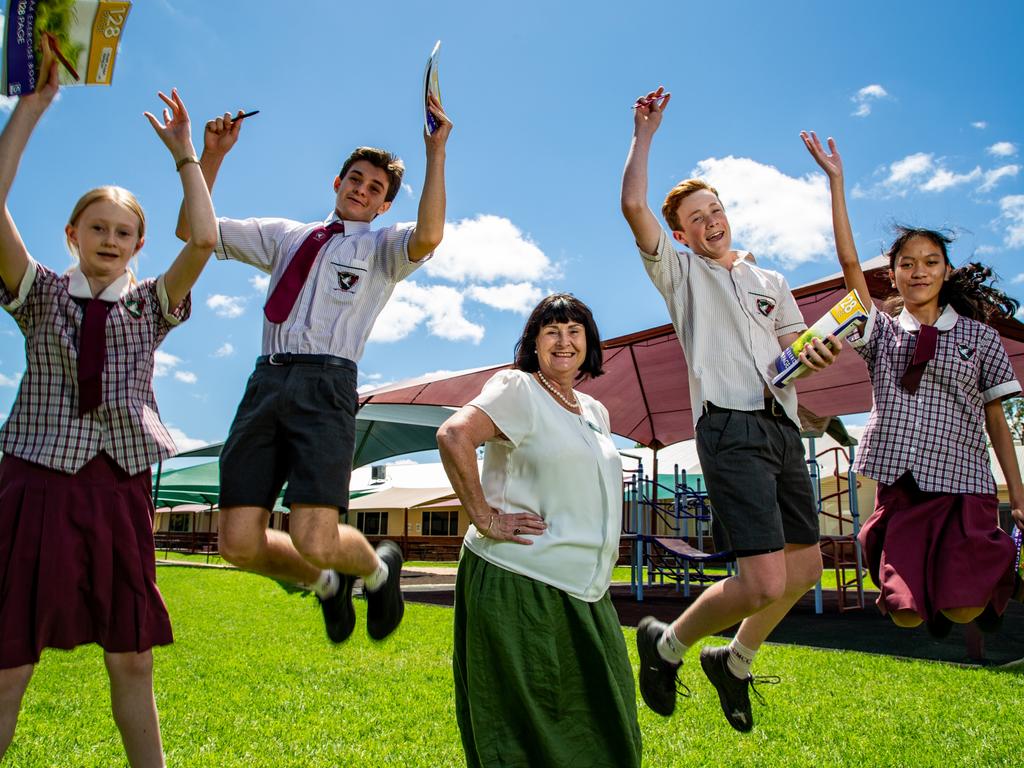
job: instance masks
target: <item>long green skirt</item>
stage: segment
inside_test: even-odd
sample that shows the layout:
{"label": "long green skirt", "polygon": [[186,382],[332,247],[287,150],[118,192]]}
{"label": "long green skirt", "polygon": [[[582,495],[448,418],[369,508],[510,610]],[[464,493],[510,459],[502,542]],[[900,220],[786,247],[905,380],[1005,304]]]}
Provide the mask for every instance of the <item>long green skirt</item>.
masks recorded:
{"label": "long green skirt", "polygon": [[579,600],[555,588],[491,564],[464,547],[456,587],[453,665],[454,670],[456,715],[469,768],[484,766],[627,768],[641,765],[641,737],[637,718],[634,679],[618,617],[608,594],[595,604]]}

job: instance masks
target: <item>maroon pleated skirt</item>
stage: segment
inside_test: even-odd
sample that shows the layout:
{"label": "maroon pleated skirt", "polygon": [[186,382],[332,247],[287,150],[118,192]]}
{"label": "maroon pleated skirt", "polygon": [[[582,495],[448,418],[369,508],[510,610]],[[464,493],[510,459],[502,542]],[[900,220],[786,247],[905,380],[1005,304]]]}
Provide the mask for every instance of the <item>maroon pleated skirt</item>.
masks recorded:
{"label": "maroon pleated skirt", "polygon": [[995,495],[929,493],[920,490],[909,472],[889,486],[879,484],[875,511],[858,533],[869,572],[880,593],[877,604],[883,614],[898,610],[912,610],[926,621],[946,609],[987,606],[990,602],[998,613],[1003,613],[1014,588],[1013,566],[1015,549],[1012,538],[998,527],[998,499]]}
{"label": "maroon pleated skirt", "polygon": [[129,477],[105,454],[100,454],[73,476],[7,455],[0,462],[0,668],[9,668],[38,662],[43,647],[68,649],[94,642],[109,652],[139,652],[173,642],[169,617],[156,583],[150,470]]}

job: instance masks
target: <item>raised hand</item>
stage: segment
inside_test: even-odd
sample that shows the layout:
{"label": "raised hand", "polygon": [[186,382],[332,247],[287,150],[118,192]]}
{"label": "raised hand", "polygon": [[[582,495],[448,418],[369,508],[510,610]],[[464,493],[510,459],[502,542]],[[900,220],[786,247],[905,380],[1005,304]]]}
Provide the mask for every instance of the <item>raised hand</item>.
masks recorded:
{"label": "raised hand", "polygon": [[38,114],[44,112],[55,98],[59,90],[58,63],[52,48],[52,42],[48,36],[43,35],[41,39],[42,55],[42,60],[38,71],[39,75],[35,89],[32,93],[24,94],[19,97],[19,103],[23,103],[25,108],[31,109]]}
{"label": "raised hand", "polygon": [[230,151],[237,141],[243,120],[235,119],[244,113],[241,109],[233,116],[229,113],[225,113],[221,116],[206,122],[204,136],[204,155],[224,156]]}
{"label": "raised hand", "polygon": [[827,138],[829,153],[827,153],[815,132],[802,131],[800,135],[808,151],[825,173],[832,179],[843,179],[843,169],[842,160],[832,137]]}
{"label": "raised hand", "polygon": [[658,89],[638,98],[633,106],[634,112],[634,121],[635,129],[638,133],[642,131],[653,134],[660,125],[662,115],[670,100],[672,94],[666,93],[663,86],[659,86]]}
{"label": "raised hand", "polygon": [[453,124],[446,114],[437,100],[433,95],[429,95],[428,107],[431,114],[438,122],[438,126],[433,133],[428,134],[424,128],[424,138],[428,149],[433,149],[444,147],[453,127]]}
{"label": "raised hand", "polygon": [[194,155],[194,149],[191,138],[191,127],[188,112],[176,89],[172,89],[170,97],[159,91],[158,96],[166,105],[162,113],[163,123],[148,111],[143,115],[148,119],[158,136],[168,149],[176,161]]}

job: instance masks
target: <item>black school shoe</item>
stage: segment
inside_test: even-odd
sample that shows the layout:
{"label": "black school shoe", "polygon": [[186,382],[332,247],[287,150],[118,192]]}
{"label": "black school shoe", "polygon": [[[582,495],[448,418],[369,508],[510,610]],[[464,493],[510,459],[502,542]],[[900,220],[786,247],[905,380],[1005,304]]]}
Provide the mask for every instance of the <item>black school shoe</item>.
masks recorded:
{"label": "black school shoe", "polygon": [[777,684],[781,680],[776,676],[767,676],[755,678],[749,673],[745,679],[736,678],[729,670],[727,664],[729,653],[729,646],[705,646],[700,653],[701,665],[708,679],[717,690],[723,712],[730,725],[735,729],[742,732],[749,732],[754,725],[749,694],[752,690],[763,704],[764,700],[754,686],[754,682]]}
{"label": "black school shoe", "polygon": [[401,621],[404,613],[404,602],[401,591],[400,582],[403,557],[399,546],[392,541],[384,540],[377,548],[378,557],[388,566],[388,577],[386,583],[375,591],[364,590],[368,603],[367,620],[368,635],[375,640],[383,640],[397,628]]}
{"label": "black school shoe", "polygon": [[[639,685],[642,698],[650,709],[660,715],[667,717],[674,713],[677,691],[677,673],[681,664],[667,661],[658,653],[657,644],[668,625],[657,620],[652,616],[646,616],[639,622],[636,635],[636,641],[639,659]],[[679,692],[688,697],[690,691],[684,686]]]}
{"label": "black school shoe", "polygon": [[318,598],[322,609],[327,634],[332,643],[342,643],[352,634],[355,624],[355,613],[352,598],[352,592],[354,577],[334,572],[339,581],[339,588],[333,596],[325,599]]}

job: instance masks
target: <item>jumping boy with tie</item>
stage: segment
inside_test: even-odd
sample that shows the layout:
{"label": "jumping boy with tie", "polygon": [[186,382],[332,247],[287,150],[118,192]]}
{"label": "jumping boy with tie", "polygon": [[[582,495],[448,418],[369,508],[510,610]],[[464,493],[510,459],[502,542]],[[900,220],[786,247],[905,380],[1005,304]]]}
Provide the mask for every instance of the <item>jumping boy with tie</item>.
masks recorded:
{"label": "jumping boy with tie", "polygon": [[[262,350],[231,427],[220,458],[221,476],[219,543],[221,556],[238,567],[277,579],[310,585],[319,597],[329,638],[337,644],[349,638],[356,620],[351,595],[355,577],[363,578],[368,603],[367,628],[372,639],[382,640],[400,624],[404,608],[399,584],[402,556],[398,546],[387,540],[374,550],[359,529],[339,523],[339,512],[347,510],[355,435],[357,365],[374,322],[398,282],[410,275],[441,242],[445,217],[444,151],[452,125],[435,100],[429,107],[440,126],[426,136],[426,174],[416,222],[371,230],[369,222],[389,209],[401,186],[404,167],[400,159],[382,150],[360,146],[346,160],[334,182],[335,206],[327,221],[305,224],[281,218],[220,219],[216,256],[250,264],[271,275],[264,313]],[[207,123],[200,165],[211,190],[224,157],[237,140],[242,122],[227,114]],[[285,481],[284,504],[290,508],[289,534],[268,529],[270,512]],[[183,214],[176,234],[186,239],[190,230]]]}

